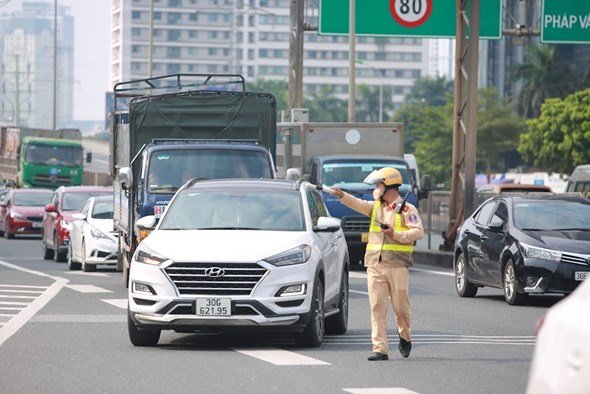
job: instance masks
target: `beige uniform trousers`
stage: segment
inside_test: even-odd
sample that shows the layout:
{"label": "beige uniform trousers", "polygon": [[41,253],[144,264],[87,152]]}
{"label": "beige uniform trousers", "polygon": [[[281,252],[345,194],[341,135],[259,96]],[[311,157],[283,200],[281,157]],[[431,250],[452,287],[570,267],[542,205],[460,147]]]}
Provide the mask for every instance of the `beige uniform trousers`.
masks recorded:
{"label": "beige uniform trousers", "polygon": [[378,352],[384,354],[388,354],[388,341],[386,324],[387,320],[387,312],[390,299],[395,313],[399,333],[406,341],[411,341],[410,324],[409,276],[409,269],[406,267],[393,267],[380,262],[373,266],[367,267],[369,300],[371,309],[372,335],[373,352]]}

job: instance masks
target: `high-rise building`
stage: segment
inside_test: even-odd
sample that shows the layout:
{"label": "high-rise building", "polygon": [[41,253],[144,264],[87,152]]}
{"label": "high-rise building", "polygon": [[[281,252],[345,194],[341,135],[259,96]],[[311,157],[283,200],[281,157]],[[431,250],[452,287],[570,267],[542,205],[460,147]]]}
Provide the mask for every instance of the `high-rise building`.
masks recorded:
{"label": "high-rise building", "polygon": [[[0,123],[8,125],[47,128],[51,128],[53,124],[53,105],[54,11],[54,3],[32,2],[23,2],[21,10],[0,16],[0,57],[1,61],[0,72]],[[57,73],[58,77],[57,92],[57,106],[56,127],[67,127],[71,125],[73,116],[73,69],[74,65],[73,54],[74,26],[73,17],[69,15],[69,8],[59,6],[57,17],[58,30]]]}
{"label": "high-rise building", "polygon": [[[289,63],[290,0],[153,0],[152,76],[176,73],[240,73],[250,81],[261,79],[288,79]],[[399,107],[416,79],[428,74],[428,40],[408,38],[357,37],[356,56],[359,61],[356,72],[358,84],[391,86],[393,103]],[[112,0],[110,86],[121,81],[149,77],[151,0]],[[338,96],[346,99],[348,92],[349,45],[347,36],[320,36],[316,33],[306,32],[304,50],[304,94],[315,94],[324,86],[331,85]],[[308,24],[317,25],[317,9],[305,18]]]}

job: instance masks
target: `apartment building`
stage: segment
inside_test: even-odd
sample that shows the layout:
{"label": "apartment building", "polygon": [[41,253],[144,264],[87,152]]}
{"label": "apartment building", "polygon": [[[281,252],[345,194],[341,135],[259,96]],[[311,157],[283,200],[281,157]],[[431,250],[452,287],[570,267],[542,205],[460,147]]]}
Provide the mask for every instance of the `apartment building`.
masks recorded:
{"label": "apartment building", "polygon": [[[290,0],[153,0],[152,76],[176,73],[240,73],[250,81],[258,79],[288,79],[289,59]],[[394,104],[400,105],[416,79],[428,74],[428,40],[408,38],[357,37],[356,58],[362,62],[357,65],[357,84],[392,86]],[[110,84],[130,79],[145,78],[149,75],[151,7],[152,0],[112,0]],[[348,92],[349,45],[347,36],[321,36],[313,32],[306,32],[304,48],[304,94],[314,94],[326,85],[332,86],[337,94],[344,98]],[[317,26],[317,1],[310,1],[305,23]]]}

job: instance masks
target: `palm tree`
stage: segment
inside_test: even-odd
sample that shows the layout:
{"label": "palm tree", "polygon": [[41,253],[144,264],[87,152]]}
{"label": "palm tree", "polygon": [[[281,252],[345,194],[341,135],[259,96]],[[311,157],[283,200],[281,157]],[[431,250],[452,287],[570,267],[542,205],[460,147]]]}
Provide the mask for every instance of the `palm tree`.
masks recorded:
{"label": "palm tree", "polygon": [[554,46],[546,45],[529,46],[527,50],[525,63],[518,66],[514,75],[516,79],[522,79],[523,83],[522,87],[516,96],[518,110],[521,115],[526,118],[534,118],[539,116],[542,103],[547,98],[558,97],[562,98],[575,91],[575,73],[570,65],[559,62]]}

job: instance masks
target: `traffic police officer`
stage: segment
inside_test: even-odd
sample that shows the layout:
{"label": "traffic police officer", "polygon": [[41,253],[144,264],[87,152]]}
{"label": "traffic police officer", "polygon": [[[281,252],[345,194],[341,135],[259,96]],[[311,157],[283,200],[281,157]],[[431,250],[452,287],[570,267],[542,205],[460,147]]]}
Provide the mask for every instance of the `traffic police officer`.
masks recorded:
{"label": "traffic police officer", "polygon": [[424,232],[419,214],[415,207],[400,198],[398,190],[402,183],[402,176],[396,168],[387,167],[372,172],[363,182],[375,185],[374,197],[376,201],[368,201],[356,198],[336,187],[332,187],[331,194],[338,197],[341,203],[371,218],[364,263],[367,270],[369,299],[371,311],[373,353],[367,359],[371,361],[388,360],[388,343],[386,325],[386,319],[389,300],[391,300],[396,317],[399,339],[398,349],[405,359],[409,356],[411,349],[411,335],[409,289],[409,267],[413,265],[412,253],[414,241],[422,239]]}

